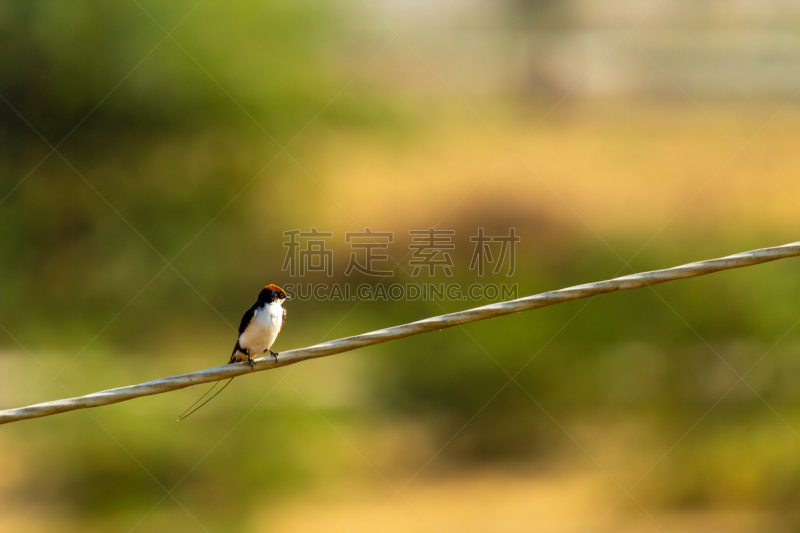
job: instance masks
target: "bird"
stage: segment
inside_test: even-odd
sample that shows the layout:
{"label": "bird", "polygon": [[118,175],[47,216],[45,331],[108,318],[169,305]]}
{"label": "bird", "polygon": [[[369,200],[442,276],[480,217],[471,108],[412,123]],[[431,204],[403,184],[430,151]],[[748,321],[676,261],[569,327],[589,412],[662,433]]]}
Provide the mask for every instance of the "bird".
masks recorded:
{"label": "bird", "polygon": [[[243,316],[239,327],[237,341],[228,364],[247,362],[253,369],[253,356],[269,351],[277,363],[279,353],[270,350],[278,335],[285,327],[287,311],[282,306],[283,302],[290,299],[284,290],[273,284],[269,284],[260,291],[256,303],[247,310]],[[194,409],[194,407],[217,387],[220,382],[216,382],[213,386],[178,417],[178,421],[182,421],[212,400],[230,384],[233,378],[229,379],[226,384],[207,400]]]}
{"label": "bird", "polygon": [[270,283],[260,291],[256,303],[244,313],[239,327],[237,341],[228,364],[247,362],[253,367],[253,357],[268,351],[274,357],[276,362],[278,354],[271,349],[279,333],[283,331],[286,323],[287,310],[282,307],[284,301],[289,299],[285,291],[276,285]]}

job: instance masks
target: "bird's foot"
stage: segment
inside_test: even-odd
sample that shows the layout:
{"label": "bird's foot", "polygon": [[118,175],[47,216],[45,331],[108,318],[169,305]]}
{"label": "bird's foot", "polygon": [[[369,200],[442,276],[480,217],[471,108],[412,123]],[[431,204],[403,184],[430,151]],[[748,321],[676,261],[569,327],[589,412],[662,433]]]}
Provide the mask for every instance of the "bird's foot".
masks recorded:
{"label": "bird's foot", "polygon": [[250,365],[251,369],[254,369],[253,361],[251,356],[249,354],[248,356],[247,363]]}
{"label": "bird's foot", "polygon": [[279,353],[275,352],[271,351],[273,350],[268,350],[271,355],[272,355],[275,360],[276,364],[278,361],[278,357]]}

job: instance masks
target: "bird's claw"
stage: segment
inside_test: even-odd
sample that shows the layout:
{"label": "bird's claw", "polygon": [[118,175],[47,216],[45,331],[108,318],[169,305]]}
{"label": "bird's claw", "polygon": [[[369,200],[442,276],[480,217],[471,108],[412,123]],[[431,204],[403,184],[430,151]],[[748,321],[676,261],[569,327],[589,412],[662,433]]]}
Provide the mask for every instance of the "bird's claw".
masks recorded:
{"label": "bird's claw", "polygon": [[272,355],[275,360],[276,364],[278,361],[278,355],[280,355],[276,352],[271,351],[273,350],[268,350],[271,355]]}

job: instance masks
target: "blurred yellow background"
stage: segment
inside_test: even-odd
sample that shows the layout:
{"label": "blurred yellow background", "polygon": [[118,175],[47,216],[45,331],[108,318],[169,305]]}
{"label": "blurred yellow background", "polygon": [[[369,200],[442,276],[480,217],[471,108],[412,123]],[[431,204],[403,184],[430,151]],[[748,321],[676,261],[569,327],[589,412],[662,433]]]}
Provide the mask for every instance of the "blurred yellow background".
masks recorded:
{"label": "blurred yellow background", "polygon": [[[389,253],[399,263],[389,283],[515,283],[523,295],[797,240],[800,211],[800,101],[800,6],[787,2],[700,0],[574,0],[278,2],[0,1],[0,409],[117,387],[226,363],[240,318],[265,283],[377,283],[344,271],[351,251],[344,234],[367,228],[395,233]],[[205,390],[199,387],[87,411],[0,426],[0,532],[73,531],[387,532],[796,531],[800,528],[800,413],[797,261],[789,260],[627,293],[614,294],[386,344],[237,379],[215,401],[179,425],[175,417]],[[288,303],[289,323],[273,348],[282,351],[486,303],[442,301],[294,301]],[[334,276],[293,277],[283,269],[285,230],[333,231]],[[409,277],[409,230],[455,229],[454,276]],[[518,232],[515,273],[479,276],[469,266],[478,227],[492,236]]]}

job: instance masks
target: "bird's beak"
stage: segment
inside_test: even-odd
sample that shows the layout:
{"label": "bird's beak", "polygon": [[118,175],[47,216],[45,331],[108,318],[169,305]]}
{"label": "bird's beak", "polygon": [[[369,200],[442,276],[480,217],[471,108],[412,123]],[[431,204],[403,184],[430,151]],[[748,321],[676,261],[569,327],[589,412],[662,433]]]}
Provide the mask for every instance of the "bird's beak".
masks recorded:
{"label": "bird's beak", "polygon": [[289,301],[293,299],[288,295],[286,295],[284,299],[287,301]]}

